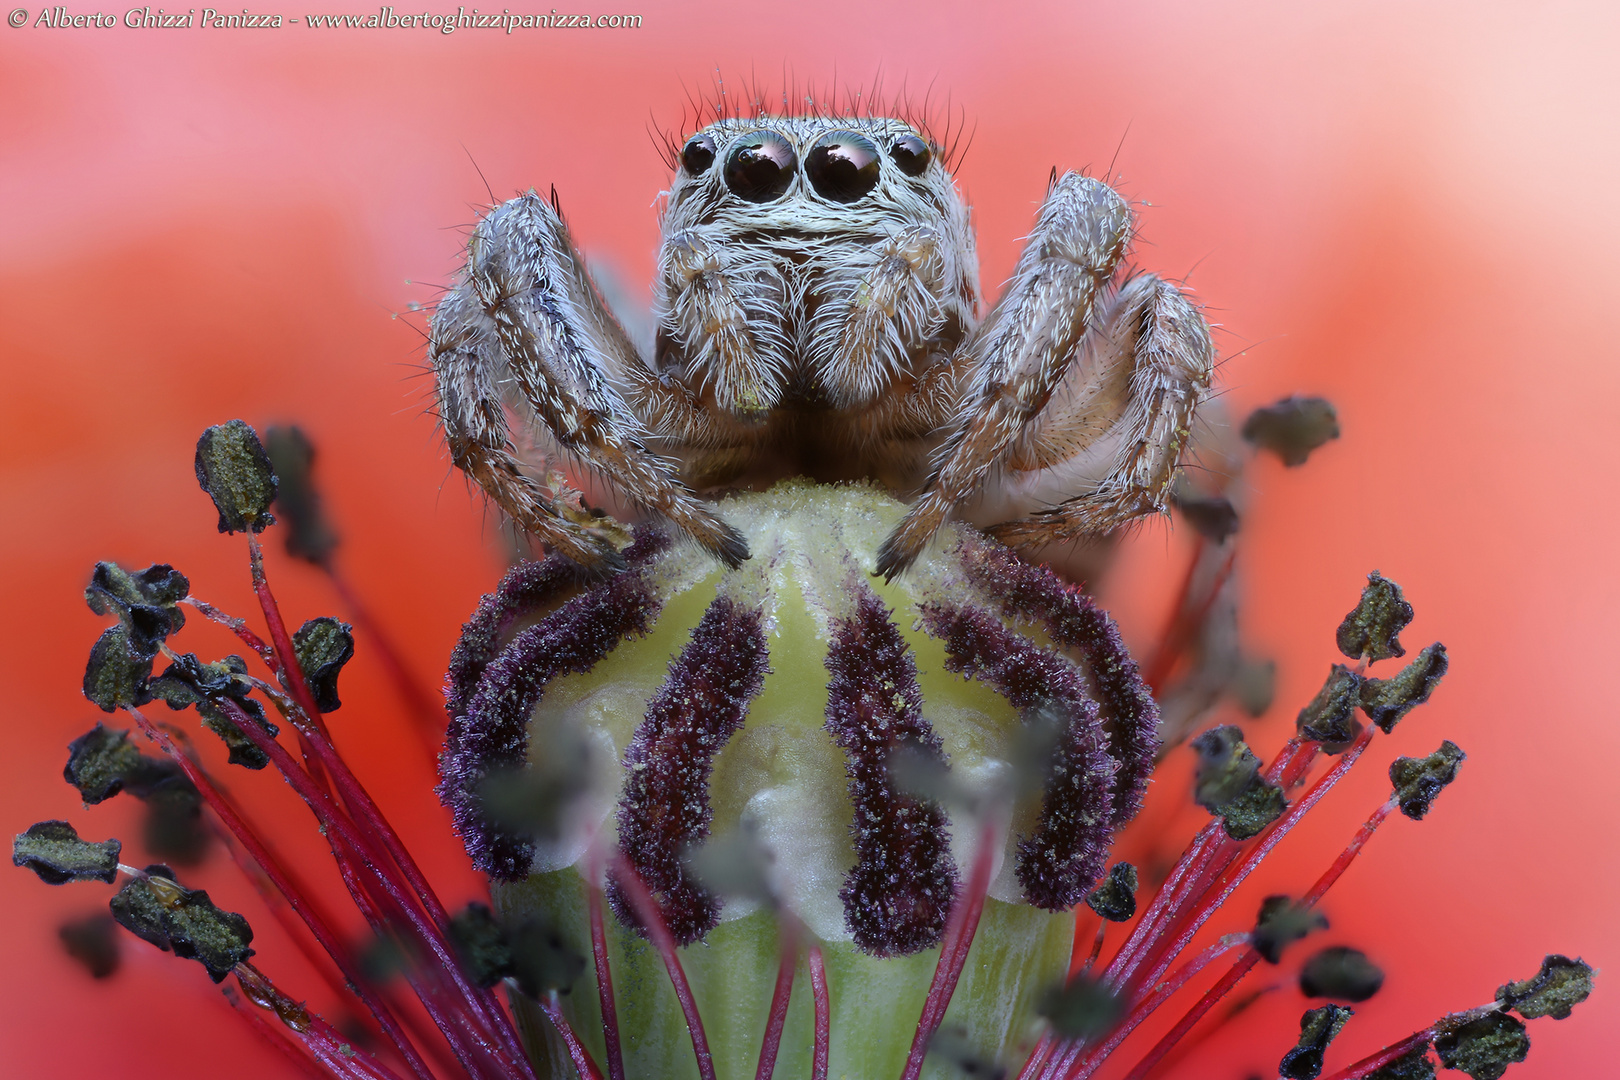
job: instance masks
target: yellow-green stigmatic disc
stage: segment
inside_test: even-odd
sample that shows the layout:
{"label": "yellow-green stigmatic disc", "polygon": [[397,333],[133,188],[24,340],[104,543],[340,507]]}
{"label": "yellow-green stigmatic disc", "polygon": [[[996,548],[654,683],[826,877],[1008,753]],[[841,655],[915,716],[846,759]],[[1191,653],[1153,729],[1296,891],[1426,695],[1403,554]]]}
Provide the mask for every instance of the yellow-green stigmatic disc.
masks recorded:
{"label": "yellow-green stigmatic disc", "polygon": [[[677,940],[721,1078],[754,1076],[780,957],[778,912],[827,958],[833,1078],[899,1076],[912,1042],[952,906],[992,822],[988,900],[946,1019],[987,1060],[1007,1056],[1030,1041],[1035,998],[1068,970],[1073,907],[1101,871],[1112,829],[1135,811],[1156,715],[1108,620],[1072,588],[965,529],[945,529],[917,565],[892,583],[870,575],[877,550],[904,508],[874,487],[791,482],[723,501],[720,511],[747,536],[753,558],[725,571],[700,552],[644,532],[627,554],[630,569],[601,583],[573,580],[553,565],[518,570],[476,615],[451,670],[452,723],[443,789],[474,857],[492,876],[498,914],[509,927],[538,919],[581,956],[591,956],[585,872],[608,890],[607,939],[628,1076],[697,1077],[690,1039],[661,957],[639,934],[639,915],[607,864],[616,852],[645,885]],[[571,796],[525,834],[481,802],[491,776],[541,781]],[[809,1076],[813,1020],[803,951],[775,1076]],[[595,975],[589,968],[561,1000],[571,1025],[600,1062],[604,1051]],[[712,841],[716,851],[756,851],[758,885],[732,890],[728,869],[694,871],[691,854]],[[548,1020],[520,999],[533,1050],[557,1076],[573,1069]],[[921,762],[921,781],[895,764],[900,751]],[[745,834],[751,847],[722,845]]]}

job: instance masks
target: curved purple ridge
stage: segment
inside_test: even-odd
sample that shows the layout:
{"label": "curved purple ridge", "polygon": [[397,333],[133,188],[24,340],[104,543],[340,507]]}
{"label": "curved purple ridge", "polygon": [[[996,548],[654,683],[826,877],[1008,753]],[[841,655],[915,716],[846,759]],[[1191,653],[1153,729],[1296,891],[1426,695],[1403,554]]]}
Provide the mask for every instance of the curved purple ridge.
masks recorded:
{"label": "curved purple ridge", "polygon": [[662,605],[638,569],[668,547],[670,541],[658,532],[638,530],[636,542],[624,553],[630,568],[605,580],[515,636],[484,669],[462,715],[452,715],[440,764],[439,797],[452,812],[454,825],[476,867],[495,878],[514,881],[527,876],[536,849],[529,838],[498,828],[483,812],[476,788],[492,772],[523,767],[527,760],[530,716],[552,678],[589,670],[626,638],[648,632]]}
{"label": "curved purple ridge", "polygon": [[527,561],[512,567],[499,583],[495,592],[482,597],[476,610],[462,628],[461,634],[451,655],[444,688],[447,712],[452,720],[465,715],[468,704],[486,667],[498,654],[511,627],[520,619],[554,603],[567,593],[588,581],[588,573],[571,560],[559,555],[552,555],[540,561]]}
{"label": "curved purple ridge", "polygon": [[1027,717],[1035,710],[1055,709],[1062,722],[1062,732],[1054,750],[1036,831],[1019,839],[1017,877],[1030,904],[1052,911],[1067,910],[1085,897],[1104,867],[1112,834],[1112,790],[1117,764],[1108,754],[1098,704],[1088,696],[1082,675],[1072,661],[1017,636],[989,612],[963,606],[925,603],[919,607],[926,630],[945,645],[948,669],[967,678],[982,678]]}
{"label": "curved purple ridge", "polygon": [[[681,859],[686,849],[706,839],[713,815],[708,792],[714,757],[743,725],[750,703],[760,692],[767,669],[768,651],[759,610],[740,607],[724,595],[711,602],[651,703],[625,754],[626,779],[617,814],[619,846],[653,896],[674,939],[683,946],[699,939],[719,922],[720,899],[691,878]],[[646,936],[616,877],[609,877],[607,897],[620,922]]]}
{"label": "curved purple ridge", "polygon": [[936,803],[901,793],[890,777],[888,763],[893,751],[904,746],[945,760],[939,739],[924,719],[914,657],[890,617],[890,611],[866,583],[857,581],[853,616],[831,620],[826,668],[831,675],[825,727],[849,758],[845,768],[855,815],[850,829],[857,859],[840,892],[847,925],[858,948],[877,956],[906,955],[940,942],[957,885],[957,868],[951,856],[945,815]]}
{"label": "curved purple ridge", "polygon": [[1078,653],[1087,667],[1094,697],[1100,700],[1111,756],[1120,764],[1113,791],[1112,825],[1117,829],[1132,819],[1140,810],[1161,744],[1157,734],[1160,710],[1110,616],[1094,604],[1077,586],[1065,582],[1048,568],[1027,563],[1006,547],[970,536],[959,547],[960,564],[971,582],[986,594],[1008,618],[1040,624],[1059,647]]}

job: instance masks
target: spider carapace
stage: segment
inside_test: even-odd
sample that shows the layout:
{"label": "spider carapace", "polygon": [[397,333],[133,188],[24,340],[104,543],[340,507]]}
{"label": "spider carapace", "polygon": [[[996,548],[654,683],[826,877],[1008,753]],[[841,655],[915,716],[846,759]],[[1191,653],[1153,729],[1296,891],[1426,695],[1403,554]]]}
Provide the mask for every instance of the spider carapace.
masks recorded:
{"label": "spider carapace", "polygon": [[543,478],[548,461],[571,457],[595,477],[604,502],[619,514],[663,518],[731,566],[748,557],[746,542],[708,497],[801,474],[820,480],[871,478],[911,502],[908,512],[877,554],[874,571],[890,577],[906,568],[950,515],[962,518],[1019,547],[1102,533],[1165,507],[1196,409],[1208,392],[1213,359],[1208,325],[1177,287],[1152,274],[1122,274],[1133,223],[1126,201],[1104,182],[1072,172],[1054,176],[1011,279],[982,319],[970,215],[939,150],[920,129],[898,119],[762,116],[713,122],[680,145],[662,217],[651,356],[638,350],[595,289],[555,203],[531,192],[494,208],[473,230],[464,272],[432,316],[430,346],[442,421],[454,461],[520,525],[547,546],[589,566],[618,561],[612,530]]}

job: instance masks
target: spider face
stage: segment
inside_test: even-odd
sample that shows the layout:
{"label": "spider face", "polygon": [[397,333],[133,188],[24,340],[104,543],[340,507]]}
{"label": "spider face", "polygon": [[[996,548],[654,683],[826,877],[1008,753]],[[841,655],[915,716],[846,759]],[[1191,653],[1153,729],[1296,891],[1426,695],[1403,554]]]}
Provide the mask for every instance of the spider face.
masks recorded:
{"label": "spider face", "polygon": [[698,403],[730,437],[721,453],[672,446],[687,465],[686,479],[700,488],[761,483],[798,473],[824,480],[877,475],[899,490],[916,489],[931,436],[945,419],[936,408],[897,424],[883,405],[889,394],[948,371],[951,355],[975,321],[978,298],[977,264],[967,212],[935,148],[913,127],[895,119],[767,118],[716,122],[685,141],[667,202],[656,292],[658,335],[653,364],[660,377],[690,387]]}
{"label": "spider face", "polygon": [[[868,478],[915,502],[877,558],[876,570],[891,576],[908,566],[949,515],[961,516],[1014,543],[1045,543],[1109,529],[1164,506],[1194,412],[1208,387],[1212,357],[1206,325],[1178,289],[1148,274],[1115,282],[1132,227],[1126,203],[1104,183],[1069,172],[1052,183],[1011,283],[981,322],[974,237],[953,180],[925,133],[898,119],[762,116],[722,119],[687,137],[674,157],[654,289],[656,337],[651,356],[639,355],[591,285],[556,206],[531,192],[492,210],[473,233],[465,275],[434,315],[430,347],[446,435],[456,462],[537,539],[584,563],[617,563],[617,551],[599,521],[534,481],[540,459],[574,458],[603,482],[599,500],[626,514],[660,516],[731,565],[747,557],[746,545],[703,496],[800,475],[823,481]],[[508,413],[520,418],[526,437],[514,440]]]}

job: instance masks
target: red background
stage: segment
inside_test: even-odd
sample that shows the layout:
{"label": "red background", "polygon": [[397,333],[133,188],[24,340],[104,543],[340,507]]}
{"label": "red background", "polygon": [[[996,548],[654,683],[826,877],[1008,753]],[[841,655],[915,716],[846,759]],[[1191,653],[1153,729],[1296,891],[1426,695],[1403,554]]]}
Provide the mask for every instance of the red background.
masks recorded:
{"label": "red background", "polygon": [[[56,815],[94,836],[132,835],[118,803],[86,812],[58,777],[66,742],[97,719],[76,688],[99,623],[77,600],[93,559],[175,562],[207,599],[249,613],[241,543],[212,534],[212,512],[189,476],[192,440],[210,422],[299,420],[320,443],[326,495],[346,537],[343,561],[431,686],[461,621],[498,572],[490,525],[445,461],[425,408],[418,316],[391,319],[449,277],[475,204],[526,187],[556,185],[580,242],[640,291],[650,277],[656,232],[652,198],[668,177],[645,132],[680,124],[684,87],[709,87],[711,74],[849,81],[948,93],[976,132],[959,179],[975,210],[987,285],[1005,277],[1051,166],[1115,165],[1143,209],[1141,263],[1190,280],[1224,331],[1222,382],[1235,414],[1297,389],[1334,399],[1346,434],[1299,472],[1258,464],[1243,542],[1248,637],[1281,660],[1279,706],[1254,739],[1272,747],[1333,659],[1331,632],[1373,567],[1401,581],[1420,612],[1408,643],[1445,639],[1455,662],[1444,687],[1317,812],[1256,889],[1301,889],[1384,794],[1383,764],[1453,737],[1471,755],[1459,782],[1422,824],[1393,820],[1328,900],[1334,938],[1365,946],[1390,974],[1329,1057],[1332,1068],[1490,993],[1555,949],[1610,966],[1620,951],[1617,920],[1614,650],[1617,630],[1615,356],[1616,17],[1566,4],[1264,4],[809,4],[629,2],[645,21],[638,31],[172,30],[0,28],[0,642],[6,731],[2,831]],[[51,890],[20,871],[0,874],[8,931],[0,948],[0,1027],[8,1076],[206,1076],[225,1063],[241,1078],[286,1075],[215,998],[199,970],[129,941],[122,977],[96,985],[59,955],[51,927],[105,900],[99,885]],[[456,900],[473,892],[376,665],[363,655],[346,677],[337,737]],[[1611,986],[1569,1020],[1531,1024],[1535,1050],[1516,1078],[1601,1076],[1619,1052]],[[1174,1073],[1219,1079],[1274,1068],[1304,1004],[1284,988]],[[1108,597],[1136,642],[1149,638],[1179,561],[1181,539],[1147,528]],[[320,580],[276,555],[270,566],[295,619],[337,608]],[[281,784],[237,773],[228,778],[296,836],[309,835]],[[323,1001],[269,919],[257,918],[267,968]],[[197,877],[235,910],[259,909],[219,859]],[[218,652],[230,646],[201,628],[183,647]]]}

